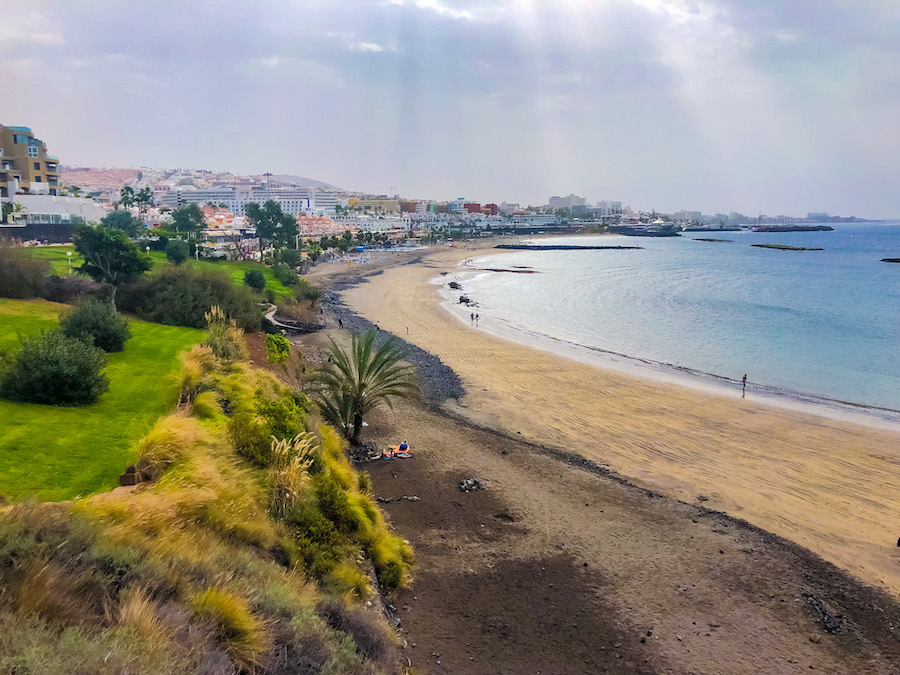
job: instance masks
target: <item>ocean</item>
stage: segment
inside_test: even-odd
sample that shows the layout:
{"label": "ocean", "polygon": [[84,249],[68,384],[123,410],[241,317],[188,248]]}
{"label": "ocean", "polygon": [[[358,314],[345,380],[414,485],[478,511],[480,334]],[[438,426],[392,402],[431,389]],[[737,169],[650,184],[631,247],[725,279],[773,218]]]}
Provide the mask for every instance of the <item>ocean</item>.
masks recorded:
{"label": "ocean", "polygon": [[[835,231],[807,233],[688,233],[676,238],[641,238],[617,236],[541,239],[541,243],[642,246],[642,250],[500,252],[471,261],[474,268],[533,269],[536,274],[466,270],[461,278],[466,296],[475,301],[485,329],[500,328],[504,331],[589,350],[624,355],[636,362],[681,371],[702,379],[739,381],[746,372],[751,390],[808,399],[823,399],[900,411],[900,264],[883,263],[880,258],[900,256],[900,224],[835,224]],[[820,247],[825,251],[784,251],[750,247],[757,243]],[[732,240],[720,243],[696,241],[706,237]]]}

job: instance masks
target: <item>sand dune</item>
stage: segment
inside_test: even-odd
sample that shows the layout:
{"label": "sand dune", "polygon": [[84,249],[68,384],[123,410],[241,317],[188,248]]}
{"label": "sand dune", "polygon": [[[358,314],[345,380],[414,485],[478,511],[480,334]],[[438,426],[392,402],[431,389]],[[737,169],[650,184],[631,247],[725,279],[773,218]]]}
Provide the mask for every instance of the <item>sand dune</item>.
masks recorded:
{"label": "sand dune", "polygon": [[440,305],[439,285],[428,283],[442,271],[453,272],[462,258],[479,254],[475,250],[439,249],[420,263],[393,268],[344,293],[345,301],[358,312],[392,332],[441,357],[464,381],[468,394],[452,409],[477,421],[519,433],[532,442],[573,450],[657,491],[694,504],[703,495],[707,507],[722,510],[803,545],[868,582],[900,595],[900,493],[897,480],[900,461],[900,433],[765,405],[751,399],[740,400],[592,367],[546,352],[502,340],[462,323]]}

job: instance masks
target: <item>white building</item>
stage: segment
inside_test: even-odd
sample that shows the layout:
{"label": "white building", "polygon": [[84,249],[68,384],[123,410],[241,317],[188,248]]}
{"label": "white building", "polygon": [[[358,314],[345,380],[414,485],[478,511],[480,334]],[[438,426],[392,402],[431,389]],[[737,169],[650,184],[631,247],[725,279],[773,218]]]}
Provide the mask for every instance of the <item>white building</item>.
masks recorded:
{"label": "white building", "polygon": [[560,209],[571,209],[577,206],[584,206],[586,202],[585,198],[571,194],[566,197],[551,196],[549,200],[549,207],[552,211],[556,211]]}

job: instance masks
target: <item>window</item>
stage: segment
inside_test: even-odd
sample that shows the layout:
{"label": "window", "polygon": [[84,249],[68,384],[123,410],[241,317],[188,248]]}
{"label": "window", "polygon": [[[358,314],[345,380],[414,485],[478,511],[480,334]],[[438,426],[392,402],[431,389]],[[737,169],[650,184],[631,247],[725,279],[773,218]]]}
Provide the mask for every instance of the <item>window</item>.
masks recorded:
{"label": "window", "polygon": [[35,162],[33,163],[35,171],[36,170],[40,170],[40,162]]}
{"label": "window", "polygon": [[38,157],[39,156],[38,151],[38,147],[35,145],[29,145],[28,149],[28,153],[29,157],[34,158]]}
{"label": "window", "polygon": [[42,182],[42,177],[40,176],[36,176],[35,179],[36,182]]}

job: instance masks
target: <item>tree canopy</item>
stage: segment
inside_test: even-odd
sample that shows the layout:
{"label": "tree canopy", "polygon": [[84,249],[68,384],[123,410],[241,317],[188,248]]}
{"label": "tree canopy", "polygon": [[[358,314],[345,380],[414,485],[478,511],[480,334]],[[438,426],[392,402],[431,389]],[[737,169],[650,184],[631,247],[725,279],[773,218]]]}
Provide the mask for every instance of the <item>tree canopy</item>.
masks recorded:
{"label": "tree canopy", "polygon": [[260,241],[260,249],[263,249],[263,242],[271,243],[275,248],[283,248],[291,244],[298,231],[296,219],[289,214],[284,213],[279,203],[269,199],[262,207],[256,203],[247,204],[246,213],[248,218],[255,228]]}
{"label": "tree canopy", "polygon": [[175,231],[185,233],[195,233],[202,228],[204,220],[202,212],[197,204],[191,203],[180,207],[172,211],[172,226]]}
{"label": "tree canopy", "polygon": [[110,212],[105,216],[100,221],[103,226],[110,229],[121,230],[131,237],[136,236],[141,226],[138,220],[134,218],[130,211],[124,210],[115,210]]}
{"label": "tree canopy", "polygon": [[112,287],[111,301],[114,306],[116,291],[119,285],[135,281],[145,272],[151,269],[152,263],[149,257],[142,254],[136,244],[121,230],[108,228],[101,226],[82,225],[77,227],[73,235],[73,240],[76,250],[84,259],[84,263],[78,268],[80,272],[89,276],[96,281],[109,283]]}

